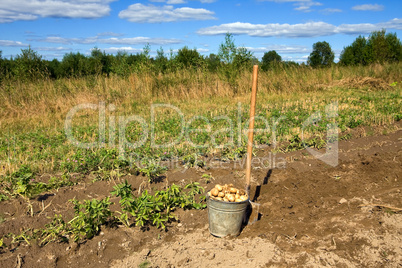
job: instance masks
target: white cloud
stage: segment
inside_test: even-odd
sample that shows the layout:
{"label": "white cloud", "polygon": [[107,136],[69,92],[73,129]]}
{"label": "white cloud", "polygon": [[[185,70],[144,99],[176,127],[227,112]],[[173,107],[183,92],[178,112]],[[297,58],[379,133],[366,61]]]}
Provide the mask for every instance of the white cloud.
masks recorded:
{"label": "white cloud", "polygon": [[230,23],[204,28],[197,31],[198,35],[224,35],[228,32],[232,34],[238,35],[242,34],[245,35],[263,37],[286,37],[290,38],[327,36],[337,34],[366,34],[376,30],[387,29],[402,29],[402,19],[397,18],[387,22],[374,24],[369,23],[355,24],[344,24],[337,26],[323,22],[310,22],[299,24],[255,24],[239,22]]}
{"label": "white cloud", "polygon": [[137,53],[142,53],[143,51],[143,49],[141,49],[130,47],[112,47],[108,48],[101,49],[107,53],[112,54],[116,53],[120,51],[125,51],[125,52],[134,54]]}
{"label": "white cloud", "polygon": [[325,14],[336,13],[342,12],[342,10],[341,9],[333,8],[326,8],[321,10],[320,11],[320,12]]}
{"label": "white cloud", "polygon": [[223,35],[227,33],[238,34],[243,34],[252,36],[267,37],[311,37],[324,35],[328,35],[335,31],[336,27],[330,24],[322,22],[310,22],[302,24],[256,24],[237,22],[231,23],[200,29],[197,33],[201,35]]}
{"label": "white cloud", "polygon": [[2,0],[0,3],[0,23],[11,22],[19,20],[34,20],[40,17],[86,18],[97,18],[109,15],[111,9],[110,8],[109,3],[116,0],[76,0],[72,1],[64,0],[21,0],[17,1],[13,0]]}
{"label": "white cloud", "polygon": [[187,2],[183,0],[182,0],[169,0],[165,3],[170,4],[183,4]]}
{"label": "white cloud", "polygon": [[310,53],[312,49],[304,46],[296,45],[282,45],[274,44],[272,45],[268,45],[264,47],[253,48],[251,47],[246,47],[248,51],[257,52],[266,52],[274,50],[279,54],[293,54]]}
{"label": "white cloud", "polygon": [[177,44],[182,43],[182,40],[171,38],[158,38],[142,37],[120,38],[114,37],[106,38],[102,38],[101,39],[99,35],[95,37],[79,38],[67,38],[55,36],[51,36],[46,38],[40,39],[32,39],[32,41],[51,43],[68,44],[102,44],[135,45],[144,45],[149,43],[151,45],[162,45]]}
{"label": "white cloud", "polygon": [[175,8],[170,5],[163,6],[145,5],[138,3],[136,4],[130,5],[127,9],[120,12],[118,16],[122,19],[125,19],[131,22],[144,23],[149,23],[172,22],[178,21],[199,20],[210,20],[215,19],[214,12],[201,8],[188,8],[190,7]]}
{"label": "white cloud", "polygon": [[28,47],[28,44],[25,44],[19,41],[5,40],[0,40],[0,46],[11,47]]}
{"label": "white cloud", "polygon": [[385,8],[384,7],[383,5],[375,4],[364,4],[362,5],[357,5],[353,7],[352,6],[352,10],[363,11],[381,11]]}
{"label": "white cloud", "polygon": [[59,51],[57,52],[64,51],[71,51],[71,48],[61,47],[35,47],[34,50],[43,51]]}
{"label": "white cloud", "polygon": [[209,51],[209,49],[201,48],[197,48],[197,50],[196,48],[197,52],[202,53],[208,53]]}

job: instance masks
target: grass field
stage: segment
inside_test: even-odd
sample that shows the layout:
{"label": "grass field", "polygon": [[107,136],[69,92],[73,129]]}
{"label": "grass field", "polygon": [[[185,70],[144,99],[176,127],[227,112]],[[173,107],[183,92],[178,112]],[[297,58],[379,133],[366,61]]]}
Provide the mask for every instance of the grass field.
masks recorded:
{"label": "grass field", "polygon": [[[87,173],[95,171],[100,167],[109,170],[114,169],[115,156],[135,155],[137,160],[150,159],[180,158],[193,154],[221,153],[232,157],[244,151],[245,137],[243,132],[248,126],[248,116],[251,73],[245,72],[238,77],[235,85],[227,83],[218,73],[185,71],[163,75],[143,74],[133,74],[126,79],[119,77],[92,77],[30,83],[6,82],[1,85],[0,98],[2,104],[0,108],[0,151],[1,175],[9,174],[26,164],[36,173],[64,174],[72,171]],[[265,130],[256,133],[255,144],[291,143],[285,150],[294,150],[301,146],[300,141],[301,129],[305,140],[311,146],[319,148],[325,146],[327,123],[336,123],[341,138],[347,138],[347,130],[361,126],[388,126],[401,119],[401,98],[402,70],[400,63],[362,67],[333,67],[329,69],[315,69],[296,67],[277,69],[259,74],[256,127]],[[68,112],[81,104],[93,104],[92,108],[78,109],[71,121],[71,138],[66,137],[65,125]],[[303,123],[316,112],[320,112],[322,119],[303,128]],[[337,113],[331,118],[325,117],[325,108],[331,103],[336,104]],[[98,142],[94,148],[79,148],[72,142]],[[126,160],[117,165],[127,165]]]}

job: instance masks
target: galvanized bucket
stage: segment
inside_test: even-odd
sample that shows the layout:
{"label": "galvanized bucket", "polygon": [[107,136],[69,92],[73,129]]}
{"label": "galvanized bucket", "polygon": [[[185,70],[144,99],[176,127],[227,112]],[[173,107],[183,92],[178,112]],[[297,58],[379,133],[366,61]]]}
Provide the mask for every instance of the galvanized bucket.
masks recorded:
{"label": "galvanized bucket", "polygon": [[240,234],[241,228],[244,221],[245,221],[247,209],[249,205],[249,199],[241,202],[227,202],[215,200],[211,199],[208,194],[206,195],[208,211],[209,226],[209,230],[212,235],[219,237],[224,237],[230,235],[236,236]]}

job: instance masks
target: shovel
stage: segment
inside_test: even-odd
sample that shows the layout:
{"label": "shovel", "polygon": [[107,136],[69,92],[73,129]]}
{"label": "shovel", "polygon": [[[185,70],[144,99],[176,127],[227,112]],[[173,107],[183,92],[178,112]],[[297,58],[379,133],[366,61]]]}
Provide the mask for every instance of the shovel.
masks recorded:
{"label": "shovel", "polygon": [[[247,154],[246,171],[246,191],[250,199],[250,189],[251,173],[252,151],[253,145],[254,123],[256,99],[257,87],[258,69],[258,65],[253,65],[252,88],[251,103],[250,112],[250,116],[248,134]],[[250,200],[251,208],[251,212],[248,220],[248,224],[252,224],[259,219],[259,212],[260,204]]]}

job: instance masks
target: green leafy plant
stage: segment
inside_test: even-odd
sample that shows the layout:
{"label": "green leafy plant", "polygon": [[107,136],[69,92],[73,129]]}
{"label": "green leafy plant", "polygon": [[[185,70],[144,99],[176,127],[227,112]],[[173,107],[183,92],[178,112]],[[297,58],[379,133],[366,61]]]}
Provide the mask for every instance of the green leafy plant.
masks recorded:
{"label": "green leafy plant", "polygon": [[172,212],[179,207],[187,209],[195,208],[196,209],[201,209],[205,207],[201,202],[205,200],[205,196],[200,198],[200,203],[195,201],[195,196],[204,192],[204,188],[200,187],[198,183],[192,183],[185,186],[184,189],[174,184],[165,190],[157,191],[152,196],[146,189],[139,197],[134,197],[131,186],[126,180],[125,182],[115,186],[112,194],[120,198],[119,202],[122,210],[120,214],[119,220],[127,226],[134,224],[142,227],[148,224],[164,229],[166,228],[166,223],[175,218]]}
{"label": "green leafy plant", "polygon": [[197,167],[201,167],[201,168],[205,167],[206,164],[204,160],[202,160],[200,155],[196,154],[190,154],[183,157],[182,158],[182,163],[186,168]]}
{"label": "green leafy plant", "polygon": [[139,168],[139,171],[149,178],[150,183],[151,182],[153,181],[164,173],[168,168],[159,164],[159,161],[156,159],[151,159],[147,158],[142,160],[142,167]]}
{"label": "green leafy plant", "polygon": [[70,225],[71,229],[71,234],[75,241],[79,241],[83,239],[89,239],[96,235],[99,231],[101,225],[105,224],[112,215],[109,207],[113,203],[109,201],[109,197],[104,198],[106,199],[98,200],[94,199],[90,200],[84,200],[83,204],[76,200],[69,200],[74,204],[75,216],[68,224]]}
{"label": "green leafy plant", "polygon": [[201,178],[204,179],[205,183],[208,184],[212,182],[212,180],[214,180],[213,176],[210,174],[206,174],[206,173],[202,175]]}
{"label": "green leafy plant", "polygon": [[39,243],[40,247],[54,241],[58,241],[67,242],[68,240],[68,236],[71,230],[70,229],[66,222],[63,220],[62,215],[58,215],[56,214],[53,219],[51,223],[47,224],[44,229],[36,231],[40,232],[40,236],[41,238]]}

